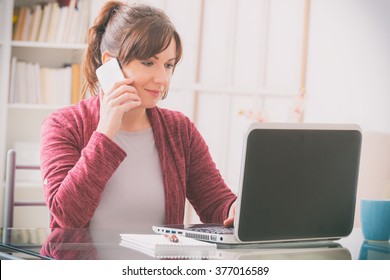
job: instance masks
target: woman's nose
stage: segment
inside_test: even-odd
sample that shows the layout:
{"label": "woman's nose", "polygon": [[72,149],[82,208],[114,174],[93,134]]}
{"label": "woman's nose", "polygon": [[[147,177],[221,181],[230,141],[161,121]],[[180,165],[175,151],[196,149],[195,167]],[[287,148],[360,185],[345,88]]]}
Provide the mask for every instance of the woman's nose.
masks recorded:
{"label": "woman's nose", "polygon": [[164,86],[165,87],[167,87],[169,84],[170,79],[171,75],[169,70],[168,70],[164,67],[159,67],[155,72],[154,76],[155,82]]}

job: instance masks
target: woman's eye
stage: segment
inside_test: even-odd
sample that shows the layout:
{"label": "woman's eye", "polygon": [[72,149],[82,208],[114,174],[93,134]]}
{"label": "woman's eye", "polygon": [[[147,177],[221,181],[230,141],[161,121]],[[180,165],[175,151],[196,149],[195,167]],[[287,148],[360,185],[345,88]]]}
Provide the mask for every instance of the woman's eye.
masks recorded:
{"label": "woman's eye", "polygon": [[166,68],[169,69],[173,69],[174,68],[174,64],[166,64]]}
{"label": "woman's eye", "polygon": [[151,66],[154,64],[152,62],[148,61],[142,61],[141,63],[145,66]]}

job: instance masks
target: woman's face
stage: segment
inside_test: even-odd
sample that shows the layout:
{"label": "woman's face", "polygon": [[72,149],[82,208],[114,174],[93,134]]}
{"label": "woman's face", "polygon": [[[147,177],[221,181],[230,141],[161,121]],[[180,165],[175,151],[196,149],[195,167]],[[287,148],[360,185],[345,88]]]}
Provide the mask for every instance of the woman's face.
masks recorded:
{"label": "woman's face", "polygon": [[146,108],[151,108],[156,106],[159,100],[163,97],[164,93],[168,90],[171,78],[172,77],[176,59],[176,43],[174,39],[172,39],[170,45],[162,52],[154,56],[144,60],[139,60],[137,59],[133,60],[123,67],[121,67],[126,77],[134,80],[132,84],[136,89],[142,101],[142,106]]}

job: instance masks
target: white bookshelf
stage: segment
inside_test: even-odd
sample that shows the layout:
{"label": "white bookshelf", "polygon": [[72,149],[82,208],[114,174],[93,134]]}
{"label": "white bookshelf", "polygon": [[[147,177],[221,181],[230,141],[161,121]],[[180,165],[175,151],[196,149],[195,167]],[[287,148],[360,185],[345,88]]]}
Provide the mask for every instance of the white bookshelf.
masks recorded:
{"label": "white bookshelf", "polygon": [[[86,46],[84,42],[78,43],[48,42],[13,40],[13,26],[12,21],[15,7],[19,7],[26,6],[33,7],[38,4],[54,2],[56,0],[0,0],[0,107],[0,178],[1,186],[0,197],[1,205],[3,205],[6,155],[8,150],[14,147],[15,143],[39,143],[40,139],[40,130],[43,119],[55,110],[66,105],[64,104],[28,104],[10,103],[9,98],[11,71],[11,62],[13,56],[19,61],[23,61],[27,63],[38,63],[40,67],[57,68],[77,63],[81,63]],[[17,186],[21,189],[36,189],[41,193],[41,186],[35,182],[18,182]],[[0,221],[3,217],[3,210],[0,206]],[[94,5],[92,1],[83,0],[90,5]],[[90,23],[91,14],[87,18]]]}
{"label": "white bookshelf", "polygon": [[[4,164],[7,150],[13,147],[14,142],[28,142],[30,141],[39,142],[40,127],[43,119],[52,112],[57,109],[68,104],[45,104],[41,103],[35,104],[12,102],[9,101],[11,72],[11,60],[14,56],[18,61],[22,61],[28,63],[38,63],[40,67],[57,68],[77,63],[81,63],[86,46],[85,42],[74,43],[31,41],[22,40],[13,38],[13,32],[12,19],[15,7],[30,7],[33,11],[38,3],[44,3],[57,2],[54,0],[32,0],[30,1],[18,0],[9,1],[1,0],[0,9],[0,17],[3,28],[0,32],[0,44],[2,72],[0,79],[1,89],[1,102],[0,106],[1,116],[1,137],[0,141],[1,155],[1,170],[2,178],[4,178]],[[90,5],[90,2],[83,0]],[[90,16],[88,16],[88,21],[90,20]],[[26,133],[22,133],[25,129]]]}
{"label": "white bookshelf", "polygon": [[[6,137],[8,114],[7,106],[8,100],[7,98],[8,94],[9,66],[9,60],[11,53],[11,35],[12,25],[13,1],[4,0],[0,0],[0,26],[3,28],[0,28],[0,100],[0,170],[1,180],[0,182],[4,182],[5,163],[6,153]],[[3,205],[4,191],[4,184],[2,184],[1,187],[0,197],[1,205]],[[0,217],[1,221],[3,217],[3,207],[0,207]]]}

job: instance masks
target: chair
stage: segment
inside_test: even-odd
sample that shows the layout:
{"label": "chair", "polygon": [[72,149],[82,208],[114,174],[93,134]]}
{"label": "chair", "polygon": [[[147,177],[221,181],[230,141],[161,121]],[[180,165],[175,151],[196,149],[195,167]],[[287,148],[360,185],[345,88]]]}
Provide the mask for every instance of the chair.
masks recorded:
{"label": "chair", "polygon": [[17,169],[32,170],[40,170],[40,166],[36,165],[20,165],[16,164],[16,151],[11,149],[7,152],[6,173],[6,184],[5,188],[4,211],[4,215],[3,228],[5,229],[13,227],[14,221],[14,207],[19,206],[46,206],[45,202],[27,201],[15,201],[15,174]]}

